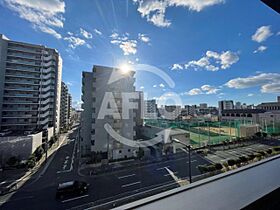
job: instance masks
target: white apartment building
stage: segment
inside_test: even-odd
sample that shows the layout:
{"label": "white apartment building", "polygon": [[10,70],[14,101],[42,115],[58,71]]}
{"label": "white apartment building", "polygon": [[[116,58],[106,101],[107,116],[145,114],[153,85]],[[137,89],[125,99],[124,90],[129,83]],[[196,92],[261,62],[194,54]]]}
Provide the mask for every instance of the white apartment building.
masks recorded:
{"label": "white apartment building", "polygon": [[[126,106],[124,99],[123,94],[128,93],[134,93],[139,95],[140,92],[136,92],[134,84],[135,80],[133,71],[128,72],[124,72],[120,69],[100,66],[94,66],[92,72],[83,72],[82,77],[82,100],[83,102],[82,107],[83,111],[81,117],[81,149],[82,155],[94,155],[97,153],[102,153],[103,158],[107,158],[110,160],[115,159],[128,158],[134,156],[137,148],[133,148],[121,143],[114,138],[105,130],[104,125],[109,125],[117,134],[130,140],[135,140],[136,131],[136,124],[141,121],[136,119],[138,115],[135,109],[129,109],[129,119],[123,117],[122,115],[125,111]],[[120,113],[120,118],[116,117],[109,113],[104,113],[104,109],[112,109],[116,108],[115,113]],[[112,77],[115,78],[121,77],[111,82]],[[106,101],[111,95],[110,102]],[[104,114],[103,117],[100,115]]]}
{"label": "white apartment building", "polygon": [[19,132],[39,130],[45,130],[53,126],[55,131],[58,134],[60,126],[60,95],[61,85],[62,61],[58,53],[55,49],[51,49],[44,46],[12,41],[3,35],[0,34],[0,131],[10,131]]}

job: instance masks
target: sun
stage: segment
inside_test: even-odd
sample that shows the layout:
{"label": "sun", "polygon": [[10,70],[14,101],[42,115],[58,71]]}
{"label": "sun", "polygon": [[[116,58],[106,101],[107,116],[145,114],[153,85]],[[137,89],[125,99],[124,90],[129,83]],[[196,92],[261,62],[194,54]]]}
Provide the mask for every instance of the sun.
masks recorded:
{"label": "sun", "polygon": [[122,73],[127,74],[131,71],[132,71],[132,67],[130,65],[126,64],[122,64],[121,66],[120,64],[120,69]]}

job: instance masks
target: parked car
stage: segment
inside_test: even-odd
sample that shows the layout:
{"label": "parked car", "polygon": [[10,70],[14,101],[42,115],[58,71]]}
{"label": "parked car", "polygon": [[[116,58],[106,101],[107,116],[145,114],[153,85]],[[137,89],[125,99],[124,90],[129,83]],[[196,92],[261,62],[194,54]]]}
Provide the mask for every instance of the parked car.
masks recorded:
{"label": "parked car", "polygon": [[57,189],[56,196],[57,199],[62,199],[66,196],[74,196],[81,195],[87,192],[88,190],[89,184],[85,183],[87,182],[79,181],[71,181],[67,182],[59,184]]}

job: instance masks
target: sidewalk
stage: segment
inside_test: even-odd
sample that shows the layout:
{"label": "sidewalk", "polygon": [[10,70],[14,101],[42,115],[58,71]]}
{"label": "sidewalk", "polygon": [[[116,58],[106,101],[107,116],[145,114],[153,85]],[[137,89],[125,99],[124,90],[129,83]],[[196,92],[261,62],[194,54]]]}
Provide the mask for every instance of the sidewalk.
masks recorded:
{"label": "sidewalk", "polygon": [[51,148],[50,147],[47,153],[47,163],[45,159],[46,158],[45,154],[36,164],[33,168],[27,171],[26,170],[21,171],[21,173],[18,173],[18,170],[14,170],[8,171],[11,173],[9,179],[1,181],[0,184],[0,196],[3,195],[13,192],[17,190],[24,185],[25,182],[28,181],[31,176],[37,172],[38,172],[42,165],[46,162],[44,169],[43,169],[39,175],[39,177],[43,175],[51,162],[53,158],[54,157],[48,158],[53,154],[59,149],[64,142],[68,134],[69,133],[66,134],[62,134],[59,138],[59,144],[58,146],[56,142]]}

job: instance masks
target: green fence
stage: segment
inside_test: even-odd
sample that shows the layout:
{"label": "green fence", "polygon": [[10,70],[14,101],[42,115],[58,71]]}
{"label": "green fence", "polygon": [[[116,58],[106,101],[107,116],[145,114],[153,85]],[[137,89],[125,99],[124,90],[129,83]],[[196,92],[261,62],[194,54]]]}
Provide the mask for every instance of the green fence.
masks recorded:
{"label": "green fence", "polygon": [[[240,126],[253,124],[252,121],[244,121],[244,120],[228,122],[196,122],[174,121],[165,120],[163,119],[153,120],[145,120],[145,124],[148,125],[164,128],[169,128],[174,129],[176,128],[185,130],[189,132],[190,134],[191,143],[196,146],[199,146],[207,144],[216,144],[226,140],[231,140],[240,137]],[[273,125],[266,125],[264,126],[260,125],[263,132],[270,134],[275,133],[280,133],[280,124],[275,124]]]}

